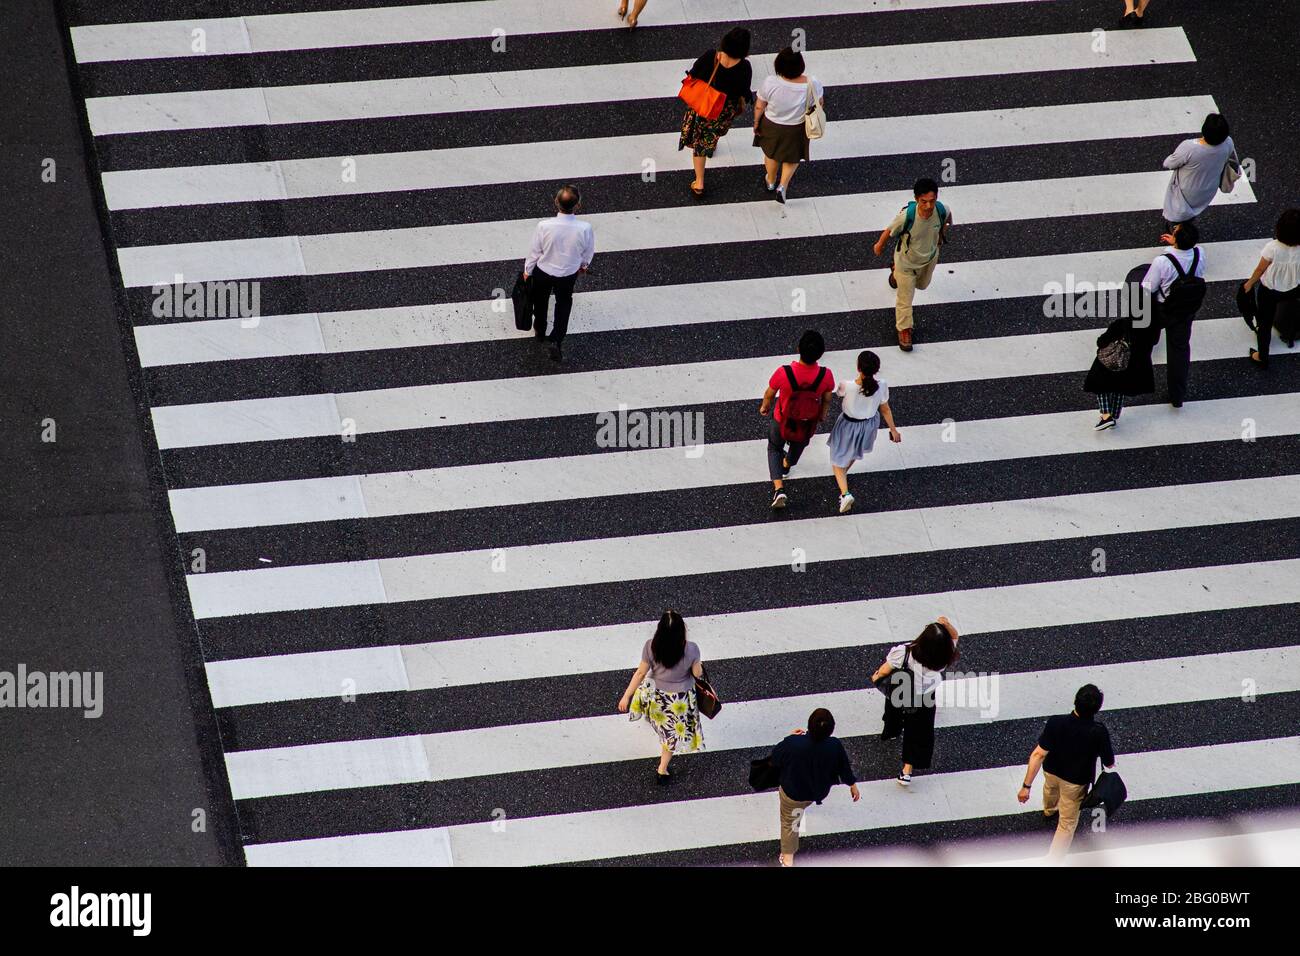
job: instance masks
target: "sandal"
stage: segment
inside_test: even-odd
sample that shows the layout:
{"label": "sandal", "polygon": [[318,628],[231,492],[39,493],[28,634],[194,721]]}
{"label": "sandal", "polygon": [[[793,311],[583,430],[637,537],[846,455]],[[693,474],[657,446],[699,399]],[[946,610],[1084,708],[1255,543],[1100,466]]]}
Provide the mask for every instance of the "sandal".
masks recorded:
{"label": "sandal", "polygon": [[616,12],[620,20],[625,19],[628,11],[628,5],[625,1],[619,8]]}
{"label": "sandal", "polygon": [[693,181],[690,185],[690,191],[697,199],[705,197],[705,188],[697,188],[696,185]]}

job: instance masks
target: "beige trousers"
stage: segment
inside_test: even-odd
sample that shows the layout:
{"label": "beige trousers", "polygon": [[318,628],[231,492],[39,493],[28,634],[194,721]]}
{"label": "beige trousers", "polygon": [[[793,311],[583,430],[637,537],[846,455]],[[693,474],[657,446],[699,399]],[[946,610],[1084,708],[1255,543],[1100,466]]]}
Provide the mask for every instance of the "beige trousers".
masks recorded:
{"label": "beige trousers", "polygon": [[894,258],[894,274],[897,285],[896,310],[896,329],[900,331],[913,328],[913,299],[916,290],[928,288],[938,261],[938,256],[922,269],[917,269],[903,265],[897,253]]}
{"label": "beige trousers", "polygon": [[783,789],[779,789],[780,849],[781,853],[793,856],[797,852],[799,845],[799,827],[803,811],[811,805],[813,801],[799,801],[789,798]]}
{"label": "beige trousers", "polygon": [[1044,812],[1050,815],[1057,814],[1058,824],[1053,839],[1049,855],[1053,857],[1059,857],[1065,855],[1071,845],[1079,820],[1081,804],[1086,795],[1087,785],[1071,783],[1045,771],[1043,792]]}

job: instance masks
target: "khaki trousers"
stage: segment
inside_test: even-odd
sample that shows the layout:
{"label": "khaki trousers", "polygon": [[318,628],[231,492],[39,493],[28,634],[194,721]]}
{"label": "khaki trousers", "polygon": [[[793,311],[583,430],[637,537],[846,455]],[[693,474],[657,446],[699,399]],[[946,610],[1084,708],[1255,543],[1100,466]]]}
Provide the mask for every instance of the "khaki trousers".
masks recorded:
{"label": "khaki trousers", "polygon": [[781,853],[793,856],[797,852],[799,845],[799,828],[803,811],[813,803],[813,801],[799,801],[789,798],[783,789],[779,789],[780,849]]}
{"label": "khaki trousers", "polygon": [[928,288],[938,261],[938,256],[922,269],[917,269],[904,265],[897,253],[894,258],[894,275],[897,286],[896,309],[896,329],[900,331],[913,328],[913,299],[916,290]]}
{"label": "khaki trousers", "polygon": [[1053,858],[1065,855],[1071,845],[1079,820],[1081,804],[1085,797],[1087,790],[1087,785],[1071,783],[1045,771],[1043,794],[1045,813],[1058,815],[1058,823],[1049,853]]}

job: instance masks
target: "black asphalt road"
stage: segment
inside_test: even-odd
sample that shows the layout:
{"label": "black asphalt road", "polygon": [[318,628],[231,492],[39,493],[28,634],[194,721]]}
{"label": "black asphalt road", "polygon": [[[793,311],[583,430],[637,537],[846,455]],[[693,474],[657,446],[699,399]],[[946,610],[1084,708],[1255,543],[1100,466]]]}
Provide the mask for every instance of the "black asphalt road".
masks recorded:
{"label": "black asphalt road", "polygon": [[[0,708],[0,865],[212,865],[242,863],[194,627],[179,579],[179,552],[161,488],[159,463],[139,400],[138,370],[124,328],[87,165],[60,24],[50,0],[7,0],[0,32],[0,262],[0,320],[3,324],[0,417],[0,670],[103,672],[102,717],[86,718],[81,710]],[[45,159],[53,159],[55,182],[41,181]],[[53,420],[54,442],[42,441],[46,419]]]}

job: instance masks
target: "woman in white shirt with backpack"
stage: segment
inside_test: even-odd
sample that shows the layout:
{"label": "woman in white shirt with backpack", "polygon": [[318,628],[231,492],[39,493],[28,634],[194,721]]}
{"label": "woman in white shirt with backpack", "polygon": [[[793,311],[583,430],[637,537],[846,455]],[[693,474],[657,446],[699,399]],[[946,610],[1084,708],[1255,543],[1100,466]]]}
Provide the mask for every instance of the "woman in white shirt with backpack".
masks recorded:
{"label": "woman in white shirt with backpack", "polygon": [[889,403],[889,389],[886,382],[875,378],[881,364],[877,355],[870,351],[862,351],[857,358],[858,375],[854,380],[841,379],[835,392],[842,400],[841,412],[832,429],[829,440],[831,465],[840,491],[839,513],[847,513],[854,505],[854,497],[848,491],[847,471],[855,462],[873,449],[881,419],[887,424],[891,442],[901,442],[901,436],[895,425]]}

